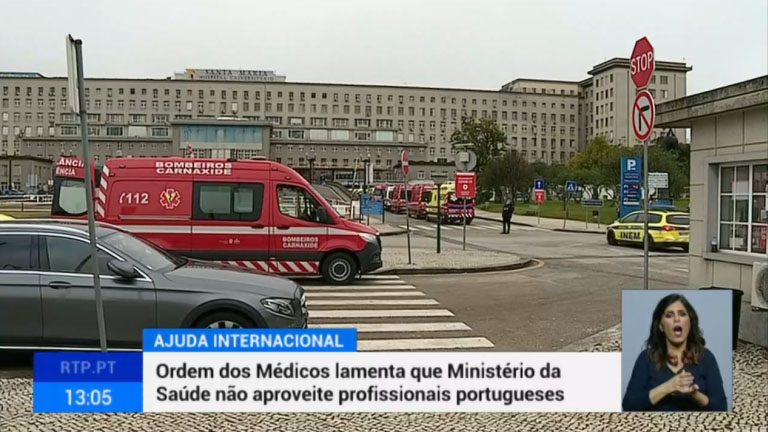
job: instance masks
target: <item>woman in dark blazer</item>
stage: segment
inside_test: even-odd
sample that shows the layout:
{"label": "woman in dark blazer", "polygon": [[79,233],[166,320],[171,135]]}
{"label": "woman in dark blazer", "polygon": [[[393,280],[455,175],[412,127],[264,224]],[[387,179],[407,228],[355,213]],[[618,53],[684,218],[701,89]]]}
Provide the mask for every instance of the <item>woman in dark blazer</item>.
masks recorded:
{"label": "woman in dark blazer", "polygon": [[654,311],[649,337],[646,343],[646,348],[637,359],[623,401],[623,410],[628,411],[727,411],[727,403],[719,368],[714,355],[707,349],[701,332],[697,313],[684,296],[677,294],[672,294],[661,299]]}

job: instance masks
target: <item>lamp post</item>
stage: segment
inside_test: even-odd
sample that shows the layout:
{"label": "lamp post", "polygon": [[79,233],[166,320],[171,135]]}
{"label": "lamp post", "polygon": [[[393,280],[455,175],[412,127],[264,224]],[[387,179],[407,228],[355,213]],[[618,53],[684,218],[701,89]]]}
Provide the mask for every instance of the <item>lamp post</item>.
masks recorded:
{"label": "lamp post", "polygon": [[364,172],[363,175],[363,193],[367,193],[368,189],[368,182],[373,179],[368,179],[368,173],[370,162],[370,154],[367,154],[363,161]]}
{"label": "lamp post", "polygon": [[309,166],[309,176],[308,180],[311,185],[314,177],[314,164],[316,159],[316,155],[314,153],[310,156],[307,152],[305,155],[307,159]]}
{"label": "lamp post", "polygon": [[368,191],[368,183],[370,180],[368,174],[370,162],[370,154],[367,154],[363,161],[363,195],[367,195],[366,204],[367,202],[366,216],[367,224],[370,225],[370,207],[371,195]]}
{"label": "lamp post", "polygon": [[441,249],[441,221],[442,217],[441,212],[442,203],[441,192],[441,187],[443,183],[447,178],[447,175],[441,174],[443,173],[437,174],[432,175],[432,180],[434,180],[437,188],[437,201],[436,205],[437,209],[437,220],[436,243],[436,253],[440,255]]}

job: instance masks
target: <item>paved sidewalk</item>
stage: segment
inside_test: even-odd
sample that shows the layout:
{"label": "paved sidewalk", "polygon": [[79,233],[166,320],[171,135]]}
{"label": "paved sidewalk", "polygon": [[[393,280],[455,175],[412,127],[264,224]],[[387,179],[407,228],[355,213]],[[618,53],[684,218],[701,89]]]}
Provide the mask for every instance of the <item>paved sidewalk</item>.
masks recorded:
{"label": "paved sidewalk", "polygon": [[390,225],[386,223],[383,224],[379,221],[375,222],[371,219],[370,226],[378,231],[379,231],[380,235],[385,236],[403,234],[407,232],[405,230],[395,226]]}
{"label": "paved sidewalk", "polygon": [[[515,214],[512,218],[512,224],[518,224],[548,229],[562,231],[570,231],[596,233],[604,234],[606,231],[606,225],[600,224],[598,229],[598,224],[592,223],[585,224],[583,221],[567,220],[563,229],[563,219],[541,218],[534,216],[528,216]],[[495,221],[501,223],[501,214],[478,209],[476,209],[475,214],[476,218]]]}
{"label": "paved sidewalk", "polygon": [[434,249],[416,248],[411,248],[411,264],[408,263],[408,251],[406,247],[397,247],[387,246],[383,248],[382,257],[385,265],[378,273],[412,274],[449,273],[476,272],[510,270],[520,268],[529,264],[532,260],[511,254],[476,250],[463,251],[449,247],[442,250],[440,254],[436,253]]}

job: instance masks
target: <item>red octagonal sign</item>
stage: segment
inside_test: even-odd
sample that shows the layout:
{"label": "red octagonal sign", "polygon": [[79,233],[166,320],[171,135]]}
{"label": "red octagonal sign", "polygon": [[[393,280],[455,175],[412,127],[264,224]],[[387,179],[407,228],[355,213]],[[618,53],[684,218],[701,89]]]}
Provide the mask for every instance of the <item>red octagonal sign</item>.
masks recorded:
{"label": "red octagonal sign", "polygon": [[630,60],[630,72],[631,78],[637,89],[643,89],[648,85],[655,69],[654,49],[647,37],[643,37],[636,41]]}

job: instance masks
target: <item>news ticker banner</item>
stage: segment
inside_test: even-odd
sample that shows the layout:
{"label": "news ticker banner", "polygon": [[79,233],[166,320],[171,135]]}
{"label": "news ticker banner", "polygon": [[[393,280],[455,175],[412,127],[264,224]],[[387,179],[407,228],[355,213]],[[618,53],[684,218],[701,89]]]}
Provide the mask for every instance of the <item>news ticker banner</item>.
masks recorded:
{"label": "news ticker banner", "polygon": [[144,335],[143,352],[117,353],[36,353],[34,368],[34,412],[621,412],[621,380],[620,353],[398,352],[356,352],[356,329],[235,330],[231,329],[146,329]]}

